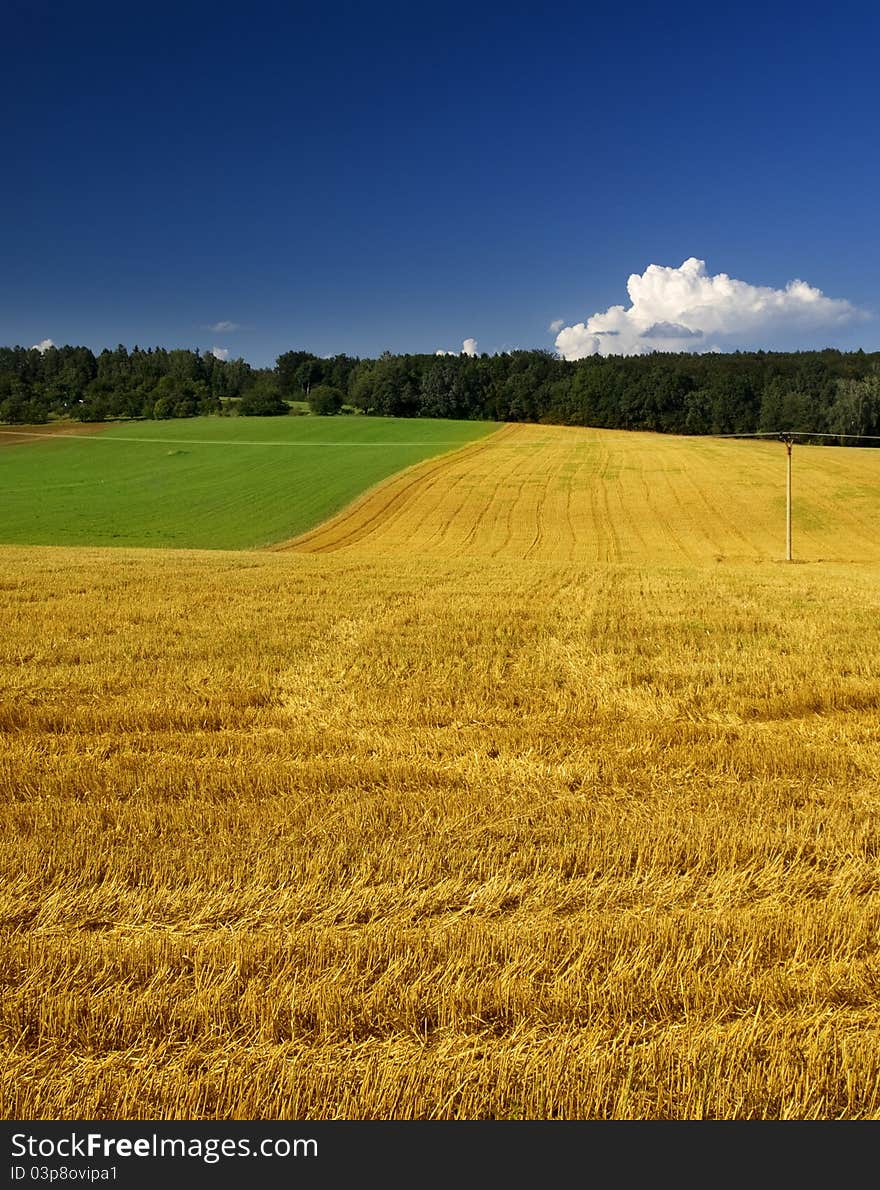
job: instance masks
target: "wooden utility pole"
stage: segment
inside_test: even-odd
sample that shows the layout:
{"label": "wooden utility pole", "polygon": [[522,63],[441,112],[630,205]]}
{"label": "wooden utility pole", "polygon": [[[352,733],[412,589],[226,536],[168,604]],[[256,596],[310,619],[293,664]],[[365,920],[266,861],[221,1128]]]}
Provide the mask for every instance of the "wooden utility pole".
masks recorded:
{"label": "wooden utility pole", "polygon": [[786,561],[792,562],[792,526],[791,522],[792,514],[792,451],[793,439],[789,436],[783,434],[782,439],[786,446],[787,456],[786,508]]}

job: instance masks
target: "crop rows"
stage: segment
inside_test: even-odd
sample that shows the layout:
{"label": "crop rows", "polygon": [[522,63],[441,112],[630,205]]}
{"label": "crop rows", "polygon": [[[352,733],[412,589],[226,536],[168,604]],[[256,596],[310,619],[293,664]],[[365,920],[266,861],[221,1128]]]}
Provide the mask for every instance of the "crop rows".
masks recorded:
{"label": "crop rows", "polygon": [[[322,554],[0,549],[0,814],[0,1040],[0,1107],[7,1118],[877,1118],[880,1114],[880,866],[878,591],[874,566],[635,565],[542,560],[542,539],[571,545],[563,497],[547,492],[538,543],[498,496],[495,520],[512,533],[496,558],[474,563],[460,527],[438,537],[462,557],[367,557],[350,548]],[[511,450],[505,485],[528,476],[528,453]]]}

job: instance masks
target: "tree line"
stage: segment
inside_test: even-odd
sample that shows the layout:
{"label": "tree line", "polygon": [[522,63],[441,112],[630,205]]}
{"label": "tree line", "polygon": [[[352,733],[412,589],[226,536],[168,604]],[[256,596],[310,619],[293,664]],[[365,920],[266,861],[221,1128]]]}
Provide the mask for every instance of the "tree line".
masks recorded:
{"label": "tree line", "polygon": [[0,420],[15,423],[42,423],[52,416],[68,416],[84,421],[101,421],[111,418],[157,418],[184,417],[223,412],[223,399],[240,401],[249,394],[254,398],[276,397],[274,412],[287,412],[270,371],[253,369],[242,358],[229,361],[195,351],[120,346],[103,350],[96,356],[88,347],[70,346],[40,348],[0,347]]}
{"label": "tree line", "polygon": [[215,414],[262,415],[286,413],[306,402],[313,412],[547,423],[690,434],[729,434],[765,431],[797,431],[832,434],[852,443],[880,434],[880,354],[855,351],[750,352],[591,357],[569,362],[546,350],[519,350],[491,355],[384,354],[363,359],[342,354],[325,359],[303,349],[279,354],[274,368],[254,368],[242,359],[225,360],[195,350],[119,347],[94,354],[88,347],[0,347],[0,422],[37,423],[62,415],[93,422],[113,418],[165,418]]}

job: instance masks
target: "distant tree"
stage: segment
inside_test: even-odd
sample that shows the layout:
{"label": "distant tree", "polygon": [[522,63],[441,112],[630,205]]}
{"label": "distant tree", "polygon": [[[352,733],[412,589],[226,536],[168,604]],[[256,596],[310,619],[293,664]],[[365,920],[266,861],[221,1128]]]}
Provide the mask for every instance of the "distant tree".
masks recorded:
{"label": "distant tree", "polygon": [[152,417],[159,419],[190,417],[219,412],[221,403],[212,393],[204,381],[189,380],[170,374],[160,379],[153,392]]}
{"label": "distant tree", "polygon": [[238,413],[243,416],[277,416],[289,413],[289,407],[280,394],[278,383],[272,373],[259,374],[238,401]]}
{"label": "distant tree", "polygon": [[311,390],[308,401],[312,413],[324,416],[336,415],[340,412],[344,403],[344,394],[338,389],[328,385],[318,385]]}
{"label": "distant tree", "polygon": [[836,398],[829,411],[827,424],[829,432],[842,435],[841,442],[853,444],[851,439],[863,436],[874,436],[880,434],[880,371],[862,380],[838,380],[836,384]]}
{"label": "distant tree", "polygon": [[324,361],[323,381],[347,394],[349,390],[350,379],[358,363],[358,359],[342,353],[335,356],[328,360]]}
{"label": "distant tree", "polygon": [[308,397],[313,386],[320,384],[324,380],[325,362],[317,358],[313,358],[303,362],[296,370],[295,377],[297,386]]}
{"label": "distant tree", "polygon": [[314,361],[320,362],[313,353],[306,351],[289,351],[277,356],[275,372],[280,391],[284,395],[289,397],[304,389],[303,378],[305,374],[301,369]]}
{"label": "distant tree", "polygon": [[383,416],[411,417],[419,413],[420,370],[424,366],[423,358],[410,356],[395,356],[386,351],[377,359],[361,363],[353,372],[350,393],[351,402],[365,412]]}
{"label": "distant tree", "polygon": [[208,376],[202,359],[197,350],[190,350],[176,349],[168,352],[168,374],[181,380],[198,381],[204,381]]}
{"label": "distant tree", "polygon": [[162,395],[155,399],[152,409],[152,417],[158,420],[170,419],[176,416],[177,403],[174,398],[167,394]]}
{"label": "distant tree", "polygon": [[46,422],[48,412],[47,407],[26,383],[11,375],[0,375],[0,422],[15,424],[38,424]]}
{"label": "distant tree", "polygon": [[758,429],[763,432],[781,431],[785,432],[808,431],[822,432],[824,428],[818,415],[817,404],[808,392],[793,391],[784,379],[778,378],[771,381],[763,391],[758,422]]}
{"label": "distant tree", "polygon": [[217,397],[239,397],[247,388],[252,381],[252,368],[242,358],[238,357],[228,361],[216,360],[211,373],[211,384],[212,390]]}
{"label": "distant tree", "polygon": [[704,389],[698,389],[687,394],[685,400],[683,432],[687,434],[706,434],[711,433],[713,422],[711,393]]}

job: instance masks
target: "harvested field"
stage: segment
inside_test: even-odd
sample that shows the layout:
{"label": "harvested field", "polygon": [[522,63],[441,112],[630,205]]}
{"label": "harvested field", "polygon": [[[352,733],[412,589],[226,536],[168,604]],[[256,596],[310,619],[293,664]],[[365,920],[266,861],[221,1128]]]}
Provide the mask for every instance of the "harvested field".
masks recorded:
{"label": "harvested field", "polygon": [[[880,674],[880,577],[858,498],[844,504],[839,531],[800,528],[818,555],[866,559],[779,566],[779,522],[746,517],[741,557],[735,556],[731,494],[708,492],[716,444],[635,436],[582,432],[594,460],[606,457],[604,494],[587,466],[563,483],[578,431],[523,426],[408,471],[290,552],[0,548],[0,926],[0,1108],[6,1118],[135,1119],[704,1119],[880,1119]],[[872,452],[802,450],[796,465],[834,513],[833,483],[867,485]],[[638,517],[624,508],[652,448],[659,463],[677,458],[698,493],[683,507],[652,477]],[[785,458],[778,447],[722,442],[716,449],[748,452],[758,494],[783,486]]]}
{"label": "harvested field", "polygon": [[[510,425],[463,451],[395,475],[336,517],[281,548],[405,558],[415,551],[431,556],[591,562],[700,563],[714,561],[771,561],[785,555],[785,450],[778,442],[691,438],[550,426]],[[798,555],[808,559],[880,561],[880,455],[869,449],[849,449],[795,447],[793,525]]]}

